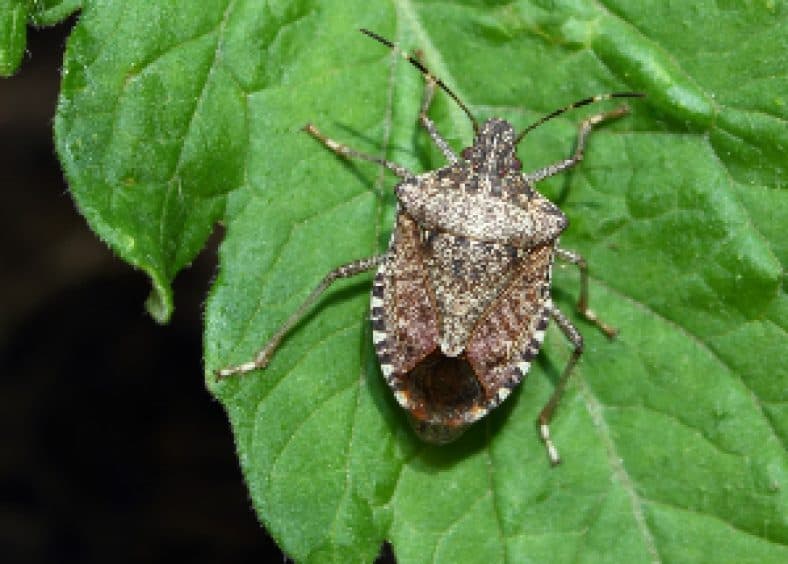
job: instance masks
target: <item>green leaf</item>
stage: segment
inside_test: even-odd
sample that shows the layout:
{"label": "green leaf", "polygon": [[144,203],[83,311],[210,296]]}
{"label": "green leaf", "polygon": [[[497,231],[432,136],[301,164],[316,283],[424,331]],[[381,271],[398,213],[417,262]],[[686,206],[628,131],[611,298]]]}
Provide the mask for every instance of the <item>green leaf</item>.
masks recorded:
{"label": "green leaf", "polygon": [[26,42],[26,24],[28,13],[28,0],[0,0],[0,76],[6,77],[12,75],[17,69],[24,53]]}
{"label": "green leaf", "polygon": [[32,0],[31,5],[31,24],[38,26],[42,26],[55,25],[68,17],[79,9],[82,4],[82,0]]}
{"label": "green leaf", "polygon": [[[255,510],[285,551],[299,561],[372,561],[384,539],[392,541],[398,561],[782,562],[788,559],[788,372],[785,361],[788,306],[783,277],[788,251],[783,225],[788,224],[784,55],[788,42],[784,4],[575,2],[536,3],[400,2],[370,7],[368,2],[200,2],[105,2],[88,3],[68,45],[56,128],[58,149],[78,207],[99,235],[125,259],[147,272],[154,283],[154,315],[165,320],[172,308],[170,281],[197,254],[218,218],[226,224],[220,269],[206,306],[206,383],[227,410]],[[569,344],[553,326],[526,382],[506,403],[450,446],[434,447],[418,442],[382,380],[372,349],[367,315],[370,275],[337,283],[287,336],[265,371],[216,383],[212,370],[250,358],[330,269],[385,250],[394,214],[393,178],[368,163],[343,161],[299,130],[307,121],[355,149],[385,156],[419,172],[434,169],[444,161],[416,122],[424,82],[410,65],[354,30],[365,26],[424,54],[425,61],[481,119],[498,114],[521,128],[563,104],[600,92],[642,89],[649,98],[632,102],[632,114],[593,133],[583,164],[538,186],[564,209],[572,222],[561,244],[584,255],[591,266],[591,306],[622,333],[612,343],[575,315],[571,317],[585,336],[585,350],[551,428],[565,463],[551,470],[533,424],[569,356]],[[582,116],[615,107],[612,102],[562,116],[528,135],[518,149],[526,171],[569,155]],[[456,150],[471,142],[471,126],[456,105],[439,93],[430,114]],[[576,269],[556,269],[554,301],[571,314],[579,287]]]}
{"label": "green leaf", "polygon": [[166,322],[173,308],[171,282],[177,272],[193,260],[224,211],[226,194],[244,184],[249,126],[244,88],[223,58],[228,55],[223,49],[232,13],[222,1],[203,2],[201,11],[186,10],[172,3],[103,2],[86,8],[68,43],[55,130],[59,155],[78,207],[96,231],[123,259],[147,272],[154,287],[146,307],[155,319]]}
{"label": "green leaf", "polygon": [[81,0],[0,0],[0,77],[7,77],[12,75],[18,70],[25,52],[27,35],[27,23],[38,26],[53,25],[60,22],[79,8]]}

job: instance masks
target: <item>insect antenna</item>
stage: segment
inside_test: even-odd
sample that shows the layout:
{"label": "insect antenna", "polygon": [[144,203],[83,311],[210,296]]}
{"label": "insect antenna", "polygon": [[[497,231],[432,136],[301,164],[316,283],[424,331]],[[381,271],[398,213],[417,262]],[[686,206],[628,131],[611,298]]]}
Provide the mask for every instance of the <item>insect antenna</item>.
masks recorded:
{"label": "insect antenna", "polygon": [[361,32],[381,43],[398,53],[415,67],[429,80],[433,81],[456,102],[472,122],[474,132],[478,132],[479,127],[477,121],[470,111],[457,95],[448,88],[442,80],[431,73],[419,60],[404,52],[395,44],[374,32],[361,28]]}
{"label": "insect antenna", "polygon": [[645,97],[645,93],[635,92],[618,92],[592,96],[570,104],[562,108],[556,110],[544,116],[524,129],[517,137],[515,141],[515,145],[520,142],[525,135],[537,127],[550,120],[572,109],[577,108],[594,103],[614,98],[638,98]]}

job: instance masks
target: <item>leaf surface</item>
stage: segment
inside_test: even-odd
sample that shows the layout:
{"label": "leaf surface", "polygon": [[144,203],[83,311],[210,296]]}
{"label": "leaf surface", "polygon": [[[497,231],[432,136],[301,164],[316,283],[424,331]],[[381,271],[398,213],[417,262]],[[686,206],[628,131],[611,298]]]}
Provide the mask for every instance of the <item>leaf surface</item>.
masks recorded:
{"label": "leaf surface", "polygon": [[16,73],[22,62],[26,47],[28,24],[39,26],[53,25],[60,22],[79,8],[81,0],[0,0],[0,77],[8,77]]}
{"label": "leaf surface", "polygon": [[[383,539],[392,541],[398,561],[782,562],[788,559],[786,328],[788,305],[784,288],[787,144],[784,61],[788,38],[784,4],[573,2],[421,3],[301,2],[269,3],[215,0],[190,10],[186,3],[88,2],[68,45],[56,128],[59,153],[79,208],[104,241],[153,280],[152,313],[165,320],[172,309],[171,280],[199,251],[217,219],[226,225],[220,268],[206,307],[205,357],[207,385],[227,409],[255,510],[286,552],[300,561],[372,561]],[[507,402],[451,446],[435,447],[418,442],[382,380],[374,355],[367,317],[370,274],[336,283],[286,338],[265,371],[217,384],[212,370],[249,359],[327,273],[338,265],[385,251],[394,213],[393,178],[369,163],[342,161],[299,130],[307,121],[357,150],[384,156],[417,171],[432,170],[444,162],[416,122],[424,81],[406,62],[354,30],[370,28],[410,49],[420,49],[426,62],[481,119],[497,115],[522,128],[557,107],[598,92],[644,90],[649,98],[631,103],[632,114],[593,133],[584,162],[576,170],[538,185],[571,219],[561,245],[584,254],[591,268],[591,306],[621,333],[612,343],[574,314],[587,346],[551,428],[565,463],[551,470],[533,424],[569,356],[570,346],[553,326],[526,382]],[[533,170],[569,155],[582,117],[616,106],[613,102],[564,115],[528,135],[518,149],[526,170]],[[471,126],[456,105],[439,93],[430,114],[456,151],[471,142]],[[579,288],[576,270],[557,268],[553,299],[570,314]]]}

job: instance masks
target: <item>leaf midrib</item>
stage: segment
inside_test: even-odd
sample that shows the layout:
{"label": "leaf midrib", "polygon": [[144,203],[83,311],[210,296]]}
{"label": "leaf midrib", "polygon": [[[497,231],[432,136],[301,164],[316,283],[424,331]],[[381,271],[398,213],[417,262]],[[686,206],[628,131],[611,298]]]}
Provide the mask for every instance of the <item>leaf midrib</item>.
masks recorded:
{"label": "leaf midrib", "polygon": [[[653,535],[648,527],[642,512],[642,504],[635,490],[633,481],[621,464],[616,468],[615,448],[613,437],[603,417],[599,415],[602,425],[596,425],[605,443],[609,447],[608,458],[611,465],[611,471],[632,501],[633,518],[653,561],[660,562]],[[469,99],[456,85],[454,78],[448,70],[438,51],[417,18],[412,3],[408,0],[395,0],[398,22],[404,20],[414,29],[420,47],[425,53],[429,54],[430,70],[447,83],[461,100]],[[588,396],[585,400],[587,410],[593,419],[592,412],[594,405],[601,405],[598,399],[589,389]],[[464,113],[460,119],[460,110],[453,104],[454,111],[450,112],[451,120],[457,125],[465,120]],[[396,497],[396,488],[392,493],[392,499]],[[399,471],[400,476],[404,468],[404,464]],[[397,486],[400,483],[398,475]],[[495,495],[491,489],[491,495]]]}

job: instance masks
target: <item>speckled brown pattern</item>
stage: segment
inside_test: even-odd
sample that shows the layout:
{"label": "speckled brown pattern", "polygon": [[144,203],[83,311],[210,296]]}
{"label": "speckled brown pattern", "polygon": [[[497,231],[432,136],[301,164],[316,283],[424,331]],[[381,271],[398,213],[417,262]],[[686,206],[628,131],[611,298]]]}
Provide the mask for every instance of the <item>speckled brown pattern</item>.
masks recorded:
{"label": "speckled brown pattern", "polygon": [[373,335],[382,370],[399,403],[409,412],[419,435],[430,442],[447,442],[499,404],[526,375],[531,357],[539,350],[549,316],[550,272],[558,236],[568,223],[559,208],[538,194],[522,175],[513,148],[514,130],[504,121],[495,119],[484,122],[472,148],[463,152],[463,158],[439,170],[402,181],[395,189],[401,204],[388,252],[375,279],[372,309]]}
{"label": "speckled brown pattern", "polygon": [[[400,164],[352,149],[322,134],[312,123],[303,129],[340,157],[366,160],[381,165],[402,179],[395,189],[398,201],[396,223],[385,254],[354,261],[331,271],[252,360],[216,371],[220,378],[264,368],[280,342],[333,281],[378,267],[371,294],[372,339],[382,372],[398,403],[408,412],[417,434],[428,442],[445,443],[458,437],[467,427],[497,407],[524,378],[541,347],[550,317],[575,347],[555,391],[538,416],[539,431],[553,465],[561,461],[550,437],[549,424],[573,368],[583,352],[583,336],[552,303],[550,293],[552,263],[556,256],[578,266],[582,278],[578,312],[612,338],[616,332],[588,308],[588,268],[581,255],[558,247],[558,238],[569,223],[560,209],[535,190],[534,183],[575,166],[583,157],[586,140],[595,124],[627,114],[628,106],[587,117],[581,124],[573,156],[529,173],[523,173],[514,149],[528,131],[572,108],[616,97],[641,97],[640,93],[614,93],[587,98],[556,110],[516,134],[510,123],[495,117],[480,125],[467,107],[419,61],[372,31],[360,30],[400,54],[424,74],[426,81],[419,121],[449,163],[440,169],[417,175]],[[437,85],[453,98],[474,124],[474,144],[456,155],[427,114]]]}

